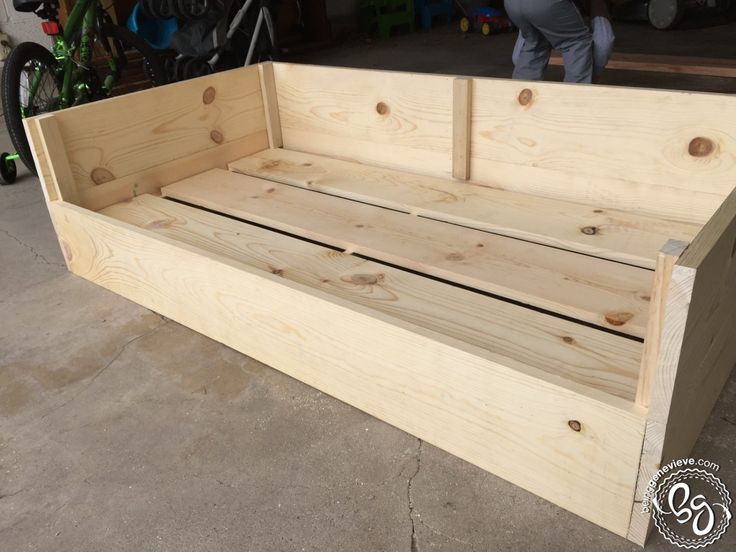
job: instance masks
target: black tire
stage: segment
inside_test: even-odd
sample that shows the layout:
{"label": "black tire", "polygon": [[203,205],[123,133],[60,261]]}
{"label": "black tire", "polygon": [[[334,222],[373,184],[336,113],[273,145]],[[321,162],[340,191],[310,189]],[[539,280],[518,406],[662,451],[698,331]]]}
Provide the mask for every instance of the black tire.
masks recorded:
{"label": "black tire", "polygon": [[0,185],[5,185],[14,183],[17,176],[17,168],[15,162],[6,158],[10,155],[7,153],[2,153],[0,156]]}
{"label": "black tire", "polygon": [[45,68],[42,84],[55,87],[57,95],[60,88],[57,79],[57,63],[53,55],[45,48],[38,44],[30,42],[18,44],[11,52],[4,65],[0,87],[0,92],[2,96],[2,104],[6,125],[12,142],[19,155],[21,160],[32,173],[36,175],[36,169],[23,125],[22,108],[29,107],[31,116],[53,111],[57,105],[58,95],[52,99],[53,91],[39,99],[46,102],[27,106],[22,105],[21,94],[22,82],[26,77],[25,72],[29,64],[36,62]]}
{"label": "black tire", "polygon": [[681,0],[650,0],[647,8],[649,21],[654,27],[660,30],[668,30],[677,26],[680,22],[684,14],[684,2]]}

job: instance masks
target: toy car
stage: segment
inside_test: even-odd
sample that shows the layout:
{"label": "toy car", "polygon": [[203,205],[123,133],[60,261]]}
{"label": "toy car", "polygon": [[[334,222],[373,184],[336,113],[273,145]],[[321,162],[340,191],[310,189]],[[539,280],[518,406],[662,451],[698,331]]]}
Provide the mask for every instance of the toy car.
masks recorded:
{"label": "toy car", "polygon": [[464,34],[478,27],[485,37],[495,33],[514,31],[514,27],[510,20],[499,10],[492,8],[478,8],[471,11],[464,17],[460,20],[460,29]]}

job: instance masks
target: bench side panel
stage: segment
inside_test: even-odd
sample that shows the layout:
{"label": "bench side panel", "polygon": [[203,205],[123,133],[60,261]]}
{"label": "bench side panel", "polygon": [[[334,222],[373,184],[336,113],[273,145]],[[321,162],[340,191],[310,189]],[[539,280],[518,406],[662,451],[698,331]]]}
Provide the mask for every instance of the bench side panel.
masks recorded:
{"label": "bench side panel", "polygon": [[59,201],[50,206],[72,272],[223,343],[516,484],[618,534],[626,535],[645,418],[632,409],[583,396],[526,373],[524,368],[491,361],[480,349],[323,292],[309,289],[275,275]]}
{"label": "bench side panel", "polygon": [[736,363],[736,231],[736,192],[732,192],[701,232],[680,257],[673,269],[664,321],[655,380],[652,392],[636,498],[633,509],[629,540],[644,544],[652,526],[650,516],[640,512],[639,504],[649,481],[660,466],[672,460],[687,457],[694,445]]}
{"label": "bench side panel", "polygon": [[49,176],[59,199],[95,210],[143,193],[155,193],[160,186],[208,169],[227,166],[228,161],[268,148],[269,141],[259,68],[251,66],[130,94],[76,107],[27,120],[26,127],[37,159],[55,162],[56,170],[50,173],[46,165],[39,167],[40,174]]}

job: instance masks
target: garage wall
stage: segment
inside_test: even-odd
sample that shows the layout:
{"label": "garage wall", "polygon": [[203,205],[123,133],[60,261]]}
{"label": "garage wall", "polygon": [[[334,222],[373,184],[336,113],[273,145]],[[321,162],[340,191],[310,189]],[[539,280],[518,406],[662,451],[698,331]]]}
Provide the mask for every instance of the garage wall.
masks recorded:
{"label": "garage wall", "polygon": [[0,0],[0,31],[10,37],[12,47],[23,41],[33,41],[38,42],[44,45],[50,45],[50,41],[46,35],[41,31],[41,21],[38,17],[31,13],[20,13],[14,10],[12,0]]}

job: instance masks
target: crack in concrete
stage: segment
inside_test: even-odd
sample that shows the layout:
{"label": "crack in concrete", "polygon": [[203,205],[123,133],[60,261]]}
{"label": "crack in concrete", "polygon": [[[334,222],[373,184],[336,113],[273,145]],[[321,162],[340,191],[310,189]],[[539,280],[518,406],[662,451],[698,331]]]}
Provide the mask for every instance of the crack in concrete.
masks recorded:
{"label": "crack in concrete", "polygon": [[50,266],[54,266],[59,267],[66,269],[66,265],[59,263],[52,262],[47,259],[32,246],[24,242],[17,237],[6,230],[0,229],[0,232],[6,235],[24,248],[29,249],[34,256],[34,260],[40,260],[44,263]]}
{"label": "crack in concrete", "polygon": [[129,346],[142,339],[151,335],[166,325],[169,321],[166,318],[163,323],[159,324],[143,333],[128,340],[116,353],[109,362],[108,362],[89,379],[86,385],[66,401],[50,410],[39,419],[43,420],[53,413],[69,404],[75,400],[87,389],[91,386],[98,377],[110,367],[113,363],[117,361]]}
{"label": "crack in concrete", "polygon": [[24,488],[17,491],[10,493],[4,494],[0,494],[0,500],[7,498],[9,498],[19,494],[25,491],[26,489]]}
{"label": "crack in concrete", "polygon": [[409,478],[407,484],[408,513],[411,526],[411,531],[410,552],[419,552],[418,538],[416,532],[416,526],[414,517],[415,509],[412,493],[412,485],[421,468],[421,458],[423,443],[422,439],[418,439],[418,446],[416,454],[416,468],[413,474]]}
{"label": "crack in concrete", "polygon": [[407,484],[407,490],[408,510],[411,527],[411,541],[410,552],[419,552],[420,549],[416,529],[417,522],[435,534],[453,542],[469,547],[472,552],[476,549],[472,543],[447,534],[432,526],[421,519],[421,515],[417,513],[412,492],[413,483],[421,468],[421,457],[423,449],[423,441],[417,438],[418,446],[416,453],[416,467],[413,473],[409,478]]}
{"label": "crack in concrete", "polygon": [[475,550],[474,546],[472,543],[447,534],[426,523],[424,520],[419,519],[419,523],[425,527],[433,533],[446,539],[469,547],[471,551]]}

